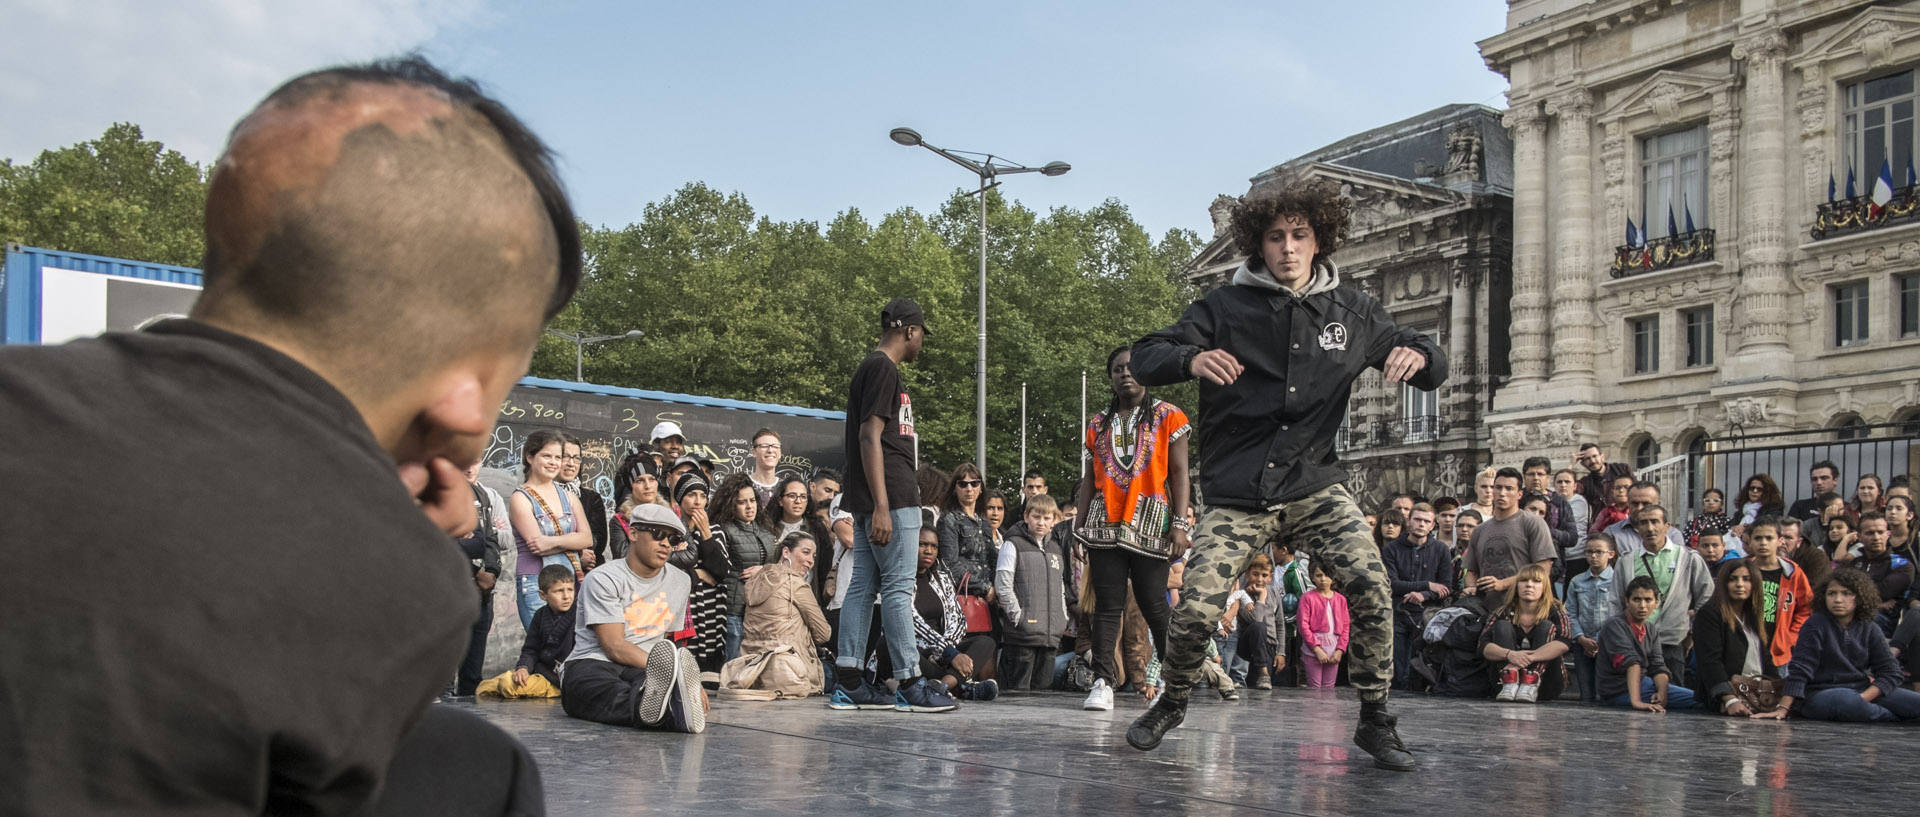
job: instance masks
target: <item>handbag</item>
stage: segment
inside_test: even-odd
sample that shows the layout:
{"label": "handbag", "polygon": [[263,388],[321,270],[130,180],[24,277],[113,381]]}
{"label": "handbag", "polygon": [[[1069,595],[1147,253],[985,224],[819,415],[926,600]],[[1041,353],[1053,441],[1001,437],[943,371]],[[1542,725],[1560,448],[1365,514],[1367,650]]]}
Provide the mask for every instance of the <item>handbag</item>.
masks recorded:
{"label": "handbag", "polygon": [[957,599],[966,624],[966,632],[970,635],[992,632],[992,621],[990,612],[983,598],[970,595],[966,591],[971,576],[965,573],[957,586]]}
{"label": "handbag", "polygon": [[1778,708],[1784,689],[1784,679],[1735,675],[1731,679],[1732,693],[1754,713],[1770,712]]}

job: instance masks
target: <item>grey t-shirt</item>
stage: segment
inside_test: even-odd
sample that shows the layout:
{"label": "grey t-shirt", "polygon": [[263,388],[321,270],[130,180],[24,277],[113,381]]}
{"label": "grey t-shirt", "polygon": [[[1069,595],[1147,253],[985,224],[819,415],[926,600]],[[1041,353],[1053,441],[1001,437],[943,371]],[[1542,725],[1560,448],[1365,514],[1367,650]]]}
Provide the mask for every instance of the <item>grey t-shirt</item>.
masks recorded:
{"label": "grey t-shirt", "polygon": [[1462,567],[1478,576],[1505,579],[1515,575],[1527,564],[1554,559],[1556,554],[1546,522],[1531,512],[1522,511],[1504,520],[1489,518],[1474,530]]}
{"label": "grey t-shirt", "polygon": [[579,593],[575,630],[575,647],[567,661],[583,659],[610,661],[591,625],[621,622],[628,642],[644,651],[680,627],[688,605],[690,579],[685,571],[664,566],[652,577],[644,578],[636,574],[624,558],[589,572]]}

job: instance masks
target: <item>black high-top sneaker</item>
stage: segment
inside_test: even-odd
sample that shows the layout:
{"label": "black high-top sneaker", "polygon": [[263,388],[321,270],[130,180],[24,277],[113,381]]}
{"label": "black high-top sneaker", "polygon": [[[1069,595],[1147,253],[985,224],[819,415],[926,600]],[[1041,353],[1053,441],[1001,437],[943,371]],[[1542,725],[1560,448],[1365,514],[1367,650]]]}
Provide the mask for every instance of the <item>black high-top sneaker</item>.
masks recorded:
{"label": "black high-top sneaker", "polygon": [[1150,751],[1159,745],[1165,733],[1183,722],[1188,703],[1184,700],[1175,701],[1170,694],[1163,692],[1155,700],[1151,707],[1131,725],[1126,734],[1126,739],[1131,746],[1142,751]]}
{"label": "black high-top sneaker", "polygon": [[1374,758],[1376,767],[1397,771],[1413,771],[1416,767],[1416,761],[1396,733],[1397,717],[1387,712],[1385,701],[1375,702],[1363,702],[1360,722],[1354,735],[1354,743]]}

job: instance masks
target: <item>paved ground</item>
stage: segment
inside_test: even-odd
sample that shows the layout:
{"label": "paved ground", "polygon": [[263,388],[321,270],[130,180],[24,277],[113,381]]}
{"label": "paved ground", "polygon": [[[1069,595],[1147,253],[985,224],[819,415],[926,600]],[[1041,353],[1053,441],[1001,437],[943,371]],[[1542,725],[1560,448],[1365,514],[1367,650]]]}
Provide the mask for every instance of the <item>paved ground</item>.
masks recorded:
{"label": "paved ground", "polygon": [[1532,707],[1412,696],[1396,700],[1403,737],[1425,765],[1410,775],[1377,770],[1349,740],[1359,707],[1350,690],[1247,692],[1241,702],[1222,702],[1199,689],[1186,723],[1153,753],[1137,753],[1124,743],[1123,730],[1145,705],[1126,696],[1111,713],[1081,712],[1078,695],[1016,695],[941,715],[828,711],[820,700],[717,704],[705,735],[683,736],[609,727],[567,719],[556,702],[484,702],[468,705],[526,742],[542,767],[551,813],[559,815],[667,814],[680,815],[807,814],[828,817],[907,814],[1060,816],[1137,814],[1437,815],[1743,815],[1903,814],[1920,809],[1920,729],[1906,725],[1846,726],[1814,722],[1754,723],[1695,713],[1658,716],[1561,704]]}

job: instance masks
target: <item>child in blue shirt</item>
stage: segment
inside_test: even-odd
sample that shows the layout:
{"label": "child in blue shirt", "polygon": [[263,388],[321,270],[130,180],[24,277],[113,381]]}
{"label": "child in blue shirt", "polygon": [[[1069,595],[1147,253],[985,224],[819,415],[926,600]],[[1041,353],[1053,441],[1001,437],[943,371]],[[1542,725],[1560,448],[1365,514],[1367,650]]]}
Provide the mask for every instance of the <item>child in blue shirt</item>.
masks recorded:
{"label": "child in blue shirt", "polygon": [[1571,631],[1577,648],[1573,651],[1576,677],[1582,703],[1598,703],[1596,661],[1599,650],[1599,635],[1609,617],[1613,577],[1610,565],[1616,554],[1614,537],[1604,532],[1596,532],[1589,536],[1583,549],[1589,569],[1568,580],[1565,610],[1571,622]]}

